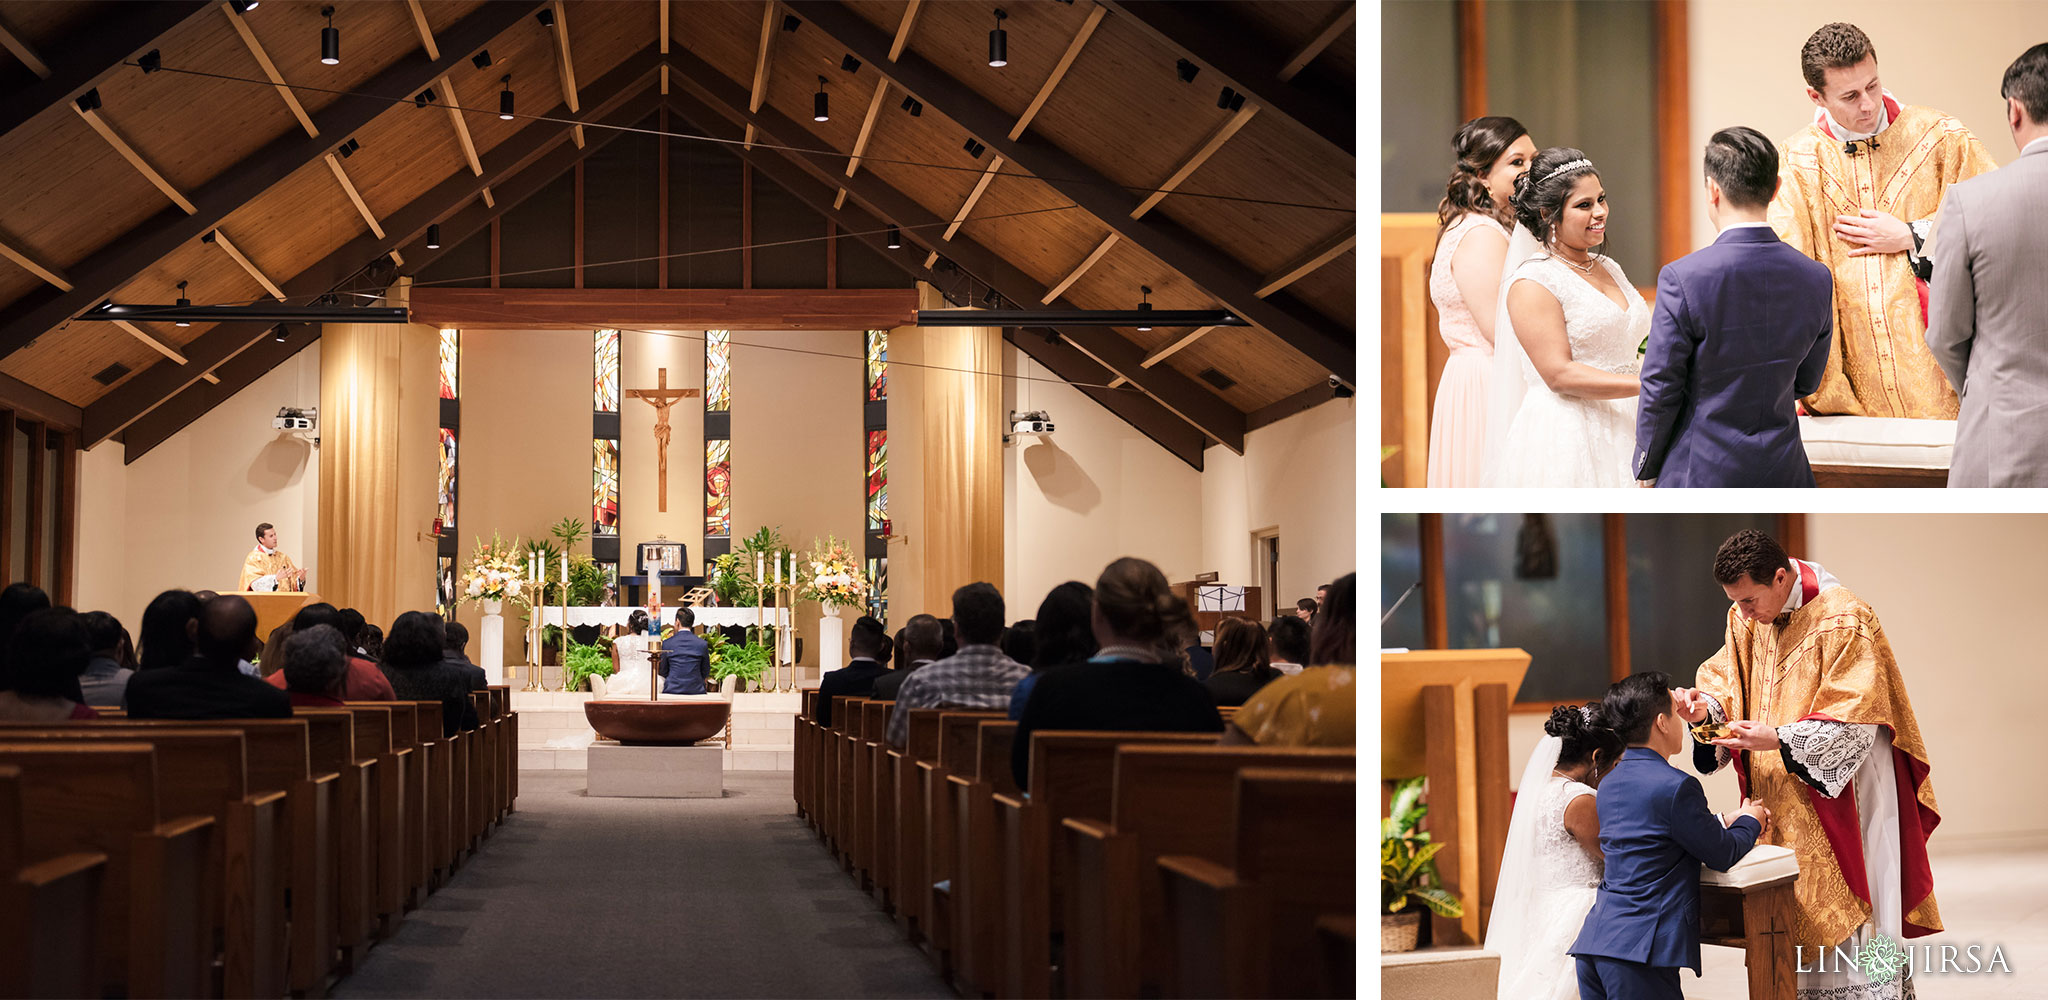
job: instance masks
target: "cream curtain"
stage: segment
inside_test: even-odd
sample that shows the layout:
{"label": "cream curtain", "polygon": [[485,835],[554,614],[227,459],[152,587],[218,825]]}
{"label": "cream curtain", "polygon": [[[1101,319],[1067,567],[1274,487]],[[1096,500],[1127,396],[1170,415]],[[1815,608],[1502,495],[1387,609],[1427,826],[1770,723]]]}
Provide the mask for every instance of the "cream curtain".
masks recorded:
{"label": "cream curtain", "polygon": [[[977,581],[1001,586],[1004,579],[1003,555],[1001,438],[1004,415],[1001,411],[1002,338],[1000,328],[923,328],[925,359],[922,451],[924,490],[924,592],[929,611],[942,617],[949,615],[951,595],[956,588]],[[947,308],[934,289],[921,285],[924,308]]]}
{"label": "cream curtain", "polygon": [[[435,541],[430,533],[434,509],[438,443],[437,332],[428,326],[384,324],[328,324],[322,332],[320,442],[320,578],[315,585],[325,600],[362,611],[367,621],[387,630],[397,615],[408,610],[432,610],[434,603]],[[405,305],[408,281],[390,292],[390,305]]]}

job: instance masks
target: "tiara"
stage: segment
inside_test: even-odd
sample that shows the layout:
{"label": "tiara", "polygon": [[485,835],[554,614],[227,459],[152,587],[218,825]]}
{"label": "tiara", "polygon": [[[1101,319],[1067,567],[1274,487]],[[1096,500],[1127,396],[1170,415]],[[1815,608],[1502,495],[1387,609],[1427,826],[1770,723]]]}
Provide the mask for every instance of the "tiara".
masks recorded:
{"label": "tiara", "polygon": [[1594,708],[1590,705],[1584,705],[1579,708],[1580,713],[1585,724],[1589,726],[1593,725],[1594,721]]}
{"label": "tiara", "polygon": [[1556,168],[1544,176],[1538,183],[1543,183],[1565,172],[1583,167],[1589,168],[1593,166],[1592,162],[1588,159],[1580,158],[1568,162]]}

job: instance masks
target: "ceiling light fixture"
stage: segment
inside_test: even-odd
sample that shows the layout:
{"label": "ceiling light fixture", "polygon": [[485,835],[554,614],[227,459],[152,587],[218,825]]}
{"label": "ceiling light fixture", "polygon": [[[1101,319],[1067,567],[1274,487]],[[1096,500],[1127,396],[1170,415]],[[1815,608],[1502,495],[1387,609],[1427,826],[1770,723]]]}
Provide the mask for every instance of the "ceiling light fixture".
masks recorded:
{"label": "ceiling light fixture", "polygon": [[843,54],[841,65],[842,70],[849,73],[857,73],[862,64],[860,60],[849,54]]}
{"label": "ceiling light fixture", "polygon": [[1182,83],[1191,83],[1200,71],[1199,67],[1184,57],[1176,62],[1176,72]]}
{"label": "ceiling light fixture", "polygon": [[910,96],[906,96],[902,101],[901,108],[913,117],[920,117],[923,109],[921,102]]}
{"label": "ceiling light fixture", "polygon": [[439,249],[441,245],[440,229],[438,223],[434,223],[429,225],[426,236],[426,245],[428,249]]}
{"label": "ceiling light fixture", "polygon": [[826,77],[818,75],[819,89],[814,98],[814,111],[813,120],[817,122],[829,122],[828,96],[825,90]]}
{"label": "ceiling light fixture", "polygon": [[[1152,313],[1153,308],[1149,303],[1150,287],[1141,285],[1142,303],[1137,307],[1140,312],[1148,314]],[[1140,324],[1135,328],[1140,332],[1148,332],[1152,330],[1149,318],[1140,320]]]}
{"label": "ceiling light fixture", "polygon": [[1245,96],[1226,85],[1222,89],[1219,95],[1217,106],[1221,109],[1234,111],[1241,108],[1245,100]]}
{"label": "ceiling light fixture", "polygon": [[786,14],[782,22],[782,29],[786,32],[795,32],[801,26],[802,22],[795,14]]}
{"label": "ceiling light fixture", "polygon": [[491,56],[487,49],[483,50],[479,50],[476,55],[472,57],[472,63],[476,68],[481,69],[487,68],[492,65],[493,61]]}
{"label": "ceiling light fixture", "polygon": [[120,303],[106,302],[77,316],[80,321],[177,322],[249,322],[334,323],[343,322],[397,324],[410,322],[405,307],[369,307],[347,306],[331,301],[304,306],[295,306],[279,302],[258,303],[249,305],[209,305],[205,306]]}
{"label": "ceiling light fixture", "polygon": [[1007,35],[1001,24],[1009,15],[999,7],[994,10],[996,26],[989,34],[989,66],[999,68],[1007,66]]}
{"label": "ceiling light fixture", "polygon": [[536,12],[536,18],[541,25],[546,28],[553,28],[556,22],[554,11],[549,7],[544,7]]}
{"label": "ceiling light fixture", "polygon": [[898,227],[892,225],[887,228],[886,248],[893,250],[901,249],[903,244]]}
{"label": "ceiling light fixture", "polygon": [[137,58],[137,64],[145,75],[160,71],[162,67],[161,53],[159,49],[153,49]]}
{"label": "ceiling light fixture", "polygon": [[85,112],[96,111],[102,108],[101,97],[96,87],[87,91],[76,99],[76,104],[80,111]]}
{"label": "ceiling light fixture", "polygon": [[514,112],[514,94],[509,88],[510,74],[502,76],[503,89],[500,96],[498,117],[502,120],[511,120],[515,117]]}
{"label": "ceiling light fixture", "polygon": [[288,329],[287,325],[283,323],[278,323],[273,330],[273,341],[280,343],[286,342],[288,335]]}
{"label": "ceiling light fixture", "polygon": [[345,159],[351,157],[353,153],[359,150],[360,144],[355,138],[351,137],[338,147],[337,152]]}
{"label": "ceiling light fixture", "polygon": [[992,286],[986,290],[982,299],[982,303],[985,309],[992,310],[999,309],[1003,301],[1000,295]]}
{"label": "ceiling light fixture", "polygon": [[231,6],[237,14],[245,14],[255,9],[259,6],[259,0],[229,0]]}
{"label": "ceiling light fixture", "polygon": [[340,31],[333,26],[332,20],[335,9],[332,5],[321,8],[321,15],[327,19],[327,26],[323,28],[320,34],[320,62],[327,65],[337,65],[340,61]]}
{"label": "ceiling light fixture", "polygon": [[[191,304],[189,298],[185,297],[188,281],[180,281],[177,286],[180,294],[176,304],[180,308],[189,308]],[[179,319],[175,325],[179,327],[190,327],[190,322],[186,319]]]}
{"label": "ceiling light fixture", "polygon": [[427,104],[435,102],[437,98],[433,90],[430,88],[415,96],[415,101],[416,107],[424,108]]}
{"label": "ceiling light fixture", "polygon": [[970,137],[966,142],[963,148],[975,158],[979,159],[985,151],[987,147]]}

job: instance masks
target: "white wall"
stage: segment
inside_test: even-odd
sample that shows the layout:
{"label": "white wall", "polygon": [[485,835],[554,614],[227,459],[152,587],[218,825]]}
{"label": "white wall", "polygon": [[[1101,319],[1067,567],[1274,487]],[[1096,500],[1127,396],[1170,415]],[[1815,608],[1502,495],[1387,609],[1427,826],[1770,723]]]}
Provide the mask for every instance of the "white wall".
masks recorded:
{"label": "white wall", "polygon": [[1356,399],[1336,399],[1249,433],[1241,456],[1220,445],[1207,448],[1201,477],[1203,506],[1201,571],[1218,571],[1223,581],[1248,584],[1256,580],[1254,533],[1278,530],[1280,556],[1276,607],[1289,608],[1296,599],[1313,596],[1316,587],[1356,570],[1358,506],[1356,452]]}
{"label": "white wall", "polygon": [[142,610],[157,593],[170,588],[229,590],[236,586],[242,563],[254,544],[253,527],[264,520],[276,525],[283,550],[308,571],[312,590],[320,586],[317,552],[318,460],[311,440],[271,429],[270,420],[281,406],[319,406],[320,345],[315,342],[134,462],[123,465],[123,445],[109,441],[85,453],[81,467],[76,605],[82,610],[107,610],[137,632]]}

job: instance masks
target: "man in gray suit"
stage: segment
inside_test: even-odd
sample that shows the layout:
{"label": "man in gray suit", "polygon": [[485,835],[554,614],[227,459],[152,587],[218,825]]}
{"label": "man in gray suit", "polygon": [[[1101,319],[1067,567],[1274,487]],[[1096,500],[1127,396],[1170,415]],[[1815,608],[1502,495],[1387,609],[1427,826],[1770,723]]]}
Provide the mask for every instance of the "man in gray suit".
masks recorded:
{"label": "man in gray suit", "polygon": [[2008,126],[2022,156],[2009,165],[1949,187],[1938,217],[1926,339],[1935,358],[1961,398],[1949,487],[2048,487],[2048,284],[2040,280],[2042,261],[2048,260],[2048,42],[2027,49],[2005,72],[2000,92],[2007,102]]}

